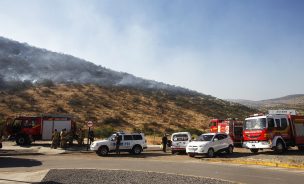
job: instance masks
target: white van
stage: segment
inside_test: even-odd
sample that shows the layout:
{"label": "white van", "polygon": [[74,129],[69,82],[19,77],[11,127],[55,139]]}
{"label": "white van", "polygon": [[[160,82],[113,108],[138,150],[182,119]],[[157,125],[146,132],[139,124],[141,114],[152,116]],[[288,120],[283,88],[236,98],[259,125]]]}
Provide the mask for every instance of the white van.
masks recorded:
{"label": "white van", "polygon": [[178,133],[173,133],[171,137],[172,144],[171,147],[172,154],[178,153],[180,152],[184,152],[186,151],[186,147],[191,140],[191,134],[188,132],[176,132]]}

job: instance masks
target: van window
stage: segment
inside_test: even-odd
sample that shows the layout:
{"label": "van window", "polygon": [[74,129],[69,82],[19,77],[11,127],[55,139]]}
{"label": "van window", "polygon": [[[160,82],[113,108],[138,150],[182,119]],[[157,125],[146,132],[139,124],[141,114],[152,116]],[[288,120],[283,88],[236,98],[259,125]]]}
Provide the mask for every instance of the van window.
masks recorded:
{"label": "van window", "polygon": [[187,134],[175,134],[177,135],[173,135],[173,141],[188,141],[188,139],[189,139]]}

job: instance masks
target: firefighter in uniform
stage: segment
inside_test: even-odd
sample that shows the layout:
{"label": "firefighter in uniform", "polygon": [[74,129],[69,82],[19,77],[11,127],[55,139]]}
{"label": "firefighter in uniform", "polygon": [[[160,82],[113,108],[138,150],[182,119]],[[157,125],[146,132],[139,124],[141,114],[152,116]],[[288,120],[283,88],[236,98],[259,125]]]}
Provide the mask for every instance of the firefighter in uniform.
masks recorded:
{"label": "firefighter in uniform", "polygon": [[58,129],[55,129],[52,135],[52,141],[51,148],[57,149],[58,145],[58,142],[60,138],[60,135],[58,131],[56,130]]}
{"label": "firefighter in uniform", "polygon": [[66,129],[63,129],[60,134],[60,147],[62,148],[66,148],[66,144],[67,140],[66,141],[67,135]]}
{"label": "firefighter in uniform", "polygon": [[83,144],[84,139],[85,135],[85,132],[80,128],[79,128],[77,133],[78,137],[78,140],[77,138],[78,145],[82,146]]}

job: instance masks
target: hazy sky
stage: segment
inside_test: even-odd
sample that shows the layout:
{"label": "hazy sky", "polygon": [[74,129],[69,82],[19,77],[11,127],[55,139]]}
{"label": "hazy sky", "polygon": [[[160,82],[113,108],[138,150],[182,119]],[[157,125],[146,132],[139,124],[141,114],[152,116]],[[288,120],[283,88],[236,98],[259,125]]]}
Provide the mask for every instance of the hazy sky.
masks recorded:
{"label": "hazy sky", "polygon": [[0,35],[15,40],[54,51],[73,55],[82,58],[111,69],[130,73],[138,76],[184,87],[221,98],[232,98],[258,100],[278,97],[290,94],[304,93],[304,1],[300,0],[175,0],[63,0],[0,0]]}

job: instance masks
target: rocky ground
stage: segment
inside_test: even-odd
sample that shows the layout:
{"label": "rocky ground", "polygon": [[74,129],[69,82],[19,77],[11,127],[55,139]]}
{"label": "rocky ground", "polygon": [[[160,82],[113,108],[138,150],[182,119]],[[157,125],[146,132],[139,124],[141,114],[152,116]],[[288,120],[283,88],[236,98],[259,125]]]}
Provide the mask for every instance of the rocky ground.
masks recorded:
{"label": "rocky ground", "polygon": [[59,170],[53,169],[55,170],[50,170],[41,183],[46,183],[44,184],[53,183],[71,183],[80,184],[89,183],[93,184],[97,183],[110,184],[122,184],[120,183],[129,184],[143,184],[141,183],[150,184],[169,184],[173,183],[178,184],[196,184],[200,183],[209,184],[221,184],[232,183],[227,181],[206,178],[181,175],[160,173],[152,172],[136,171],[114,170],[82,170],[84,169],[79,170],[75,169]]}

